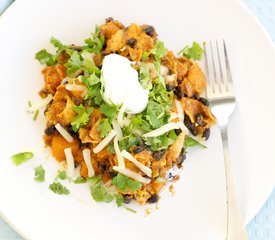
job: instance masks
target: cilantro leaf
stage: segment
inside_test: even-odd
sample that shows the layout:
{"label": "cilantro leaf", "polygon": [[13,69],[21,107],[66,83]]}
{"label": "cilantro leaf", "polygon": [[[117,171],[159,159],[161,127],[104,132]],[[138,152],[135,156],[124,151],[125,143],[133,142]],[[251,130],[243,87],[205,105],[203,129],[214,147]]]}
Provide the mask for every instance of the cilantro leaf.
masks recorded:
{"label": "cilantro leaf", "polygon": [[160,61],[166,54],[167,53],[167,49],[165,47],[163,42],[159,40],[157,40],[155,45],[153,49],[151,50],[150,51],[151,55],[152,53],[156,61]]}
{"label": "cilantro leaf", "polygon": [[115,196],[117,207],[119,207],[123,205],[123,196],[117,194],[113,195]]}
{"label": "cilantro leaf", "polygon": [[24,152],[16,154],[11,157],[14,164],[17,166],[31,159],[32,157],[33,159],[34,154],[31,152]]}
{"label": "cilantro leaf", "polygon": [[143,63],[140,65],[139,74],[139,79],[140,83],[144,89],[146,89],[151,90],[152,88],[152,80],[150,76],[149,70],[145,63]]}
{"label": "cilantro leaf", "polygon": [[188,147],[199,146],[204,148],[208,148],[207,147],[196,140],[194,138],[187,136],[185,139],[184,144],[184,148],[187,149]]}
{"label": "cilantro leaf", "polygon": [[105,120],[101,120],[97,128],[98,131],[100,131],[100,137],[103,138],[107,136],[108,134],[112,129],[110,124],[108,120],[109,119],[103,119]]}
{"label": "cilantro leaf", "polygon": [[111,105],[103,104],[100,106],[100,110],[108,119],[110,123],[117,114],[118,114],[118,110],[116,106],[115,105]]}
{"label": "cilantro leaf", "polygon": [[127,184],[128,177],[120,173],[119,172],[117,176],[113,178],[112,182],[118,189],[123,190],[126,188]]}
{"label": "cilantro leaf", "polygon": [[56,64],[56,56],[50,53],[45,49],[43,49],[41,50],[35,54],[35,59],[37,59],[40,63],[41,64],[46,64],[47,66],[51,66]]}
{"label": "cilantro leaf", "polygon": [[97,179],[95,183],[90,186],[91,196],[92,194],[93,199],[97,202],[104,202],[108,203],[112,201],[114,199],[114,195],[111,194],[107,192],[106,188],[103,186],[100,179],[99,180]]}
{"label": "cilantro leaf", "polygon": [[81,58],[80,53],[76,52],[78,51],[73,51],[73,52],[70,58],[66,64],[64,65],[67,69],[67,73],[70,77],[71,76],[77,71],[82,69],[82,62]]}
{"label": "cilantro leaf", "polygon": [[134,191],[138,190],[142,187],[142,183],[140,181],[136,181],[132,179],[129,178],[127,181],[127,185],[129,188],[130,189]]}
{"label": "cilantro leaf", "polygon": [[97,106],[102,104],[103,100],[101,93],[101,87],[100,76],[99,78],[98,74],[94,73],[95,74],[91,74],[90,77],[86,77],[82,76],[81,81],[84,83],[88,90],[88,93],[86,94],[84,99],[88,102],[89,106]]}
{"label": "cilantro leaf", "polygon": [[85,108],[82,104],[78,106],[73,106],[73,109],[77,114],[78,115],[74,117],[71,123],[73,131],[77,132],[80,128],[87,124],[89,120],[89,118],[93,110],[92,106],[86,109]]}
{"label": "cilantro leaf", "polygon": [[138,190],[142,187],[142,183],[138,181],[132,179],[120,173],[119,172],[117,176],[113,178],[112,182],[118,189],[123,191],[128,188],[129,189],[134,191]]}
{"label": "cilantro leaf", "polygon": [[107,147],[107,151],[112,154],[116,154],[114,147],[114,145],[113,144],[109,144]]}
{"label": "cilantro leaf", "polygon": [[174,142],[177,137],[177,136],[173,130],[168,133],[161,135],[157,137],[149,137],[145,138],[145,141],[146,145],[150,146],[150,148],[152,151],[156,151],[164,149],[166,149]]}
{"label": "cilantro leaf", "polygon": [[86,182],[88,180],[82,177],[78,176],[73,182],[76,184],[81,184]]}
{"label": "cilantro leaf", "polygon": [[67,179],[67,174],[65,170],[61,171],[58,171],[58,174],[56,178],[55,177],[56,181],[58,179],[64,180]]}
{"label": "cilantro leaf", "polygon": [[36,180],[38,182],[44,182],[45,180],[45,171],[43,167],[42,166],[41,164],[40,166],[36,167],[35,170],[35,175],[34,180]]}
{"label": "cilantro leaf", "polygon": [[55,193],[61,195],[69,195],[70,193],[70,191],[64,186],[58,182],[55,182],[49,185],[49,189]]}
{"label": "cilantro leaf", "polygon": [[197,42],[193,42],[191,47],[187,46],[186,46],[177,54],[181,54],[186,57],[190,59],[196,60],[200,60],[201,59],[203,54],[204,54],[204,50],[202,48]]}
{"label": "cilantro leaf", "polygon": [[105,39],[103,35],[99,35],[100,31],[100,29],[97,25],[95,28],[95,32],[93,34],[92,32],[92,37],[85,40],[85,42],[87,45],[86,50],[92,53],[96,52],[99,53],[100,53],[104,45],[105,41]]}
{"label": "cilantro leaf", "polygon": [[63,50],[65,47],[59,40],[53,37],[50,38],[50,43],[56,48],[59,50]]}

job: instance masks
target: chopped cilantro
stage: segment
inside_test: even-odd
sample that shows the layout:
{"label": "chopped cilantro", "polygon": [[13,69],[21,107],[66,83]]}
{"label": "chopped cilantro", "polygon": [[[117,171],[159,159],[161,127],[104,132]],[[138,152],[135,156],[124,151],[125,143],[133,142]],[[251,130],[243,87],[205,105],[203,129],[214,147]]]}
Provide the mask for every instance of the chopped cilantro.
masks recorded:
{"label": "chopped cilantro", "polygon": [[152,54],[155,60],[154,65],[157,71],[158,75],[158,82],[164,86],[165,88],[165,79],[162,77],[161,72],[161,68],[160,63],[162,58],[166,55],[167,51],[167,50],[165,47],[163,42],[159,40],[157,40],[157,41],[153,49],[152,48],[149,52],[145,52],[142,57],[143,59],[144,60],[145,60]]}
{"label": "chopped cilantro", "polygon": [[85,42],[87,45],[86,50],[92,53],[96,52],[99,53],[100,53],[104,45],[105,41],[104,36],[99,34],[100,33],[100,29],[97,25],[95,28],[95,32],[93,34],[92,32],[92,37],[85,40]]}
{"label": "chopped cilantro", "polygon": [[39,113],[39,110],[37,110],[34,112],[33,119],[35,122],[37,118]]}
{"label": "chopped cilantro", "polygon": [[91,194],[93,198],[96,202],[104,202],[108,203],[112,201],[113,201],[114,197],[115,196],[107,192],[106,188],[103,185],[100,178],[99,177],[95,177],[90,180],[91,184],[90,188]]}
{"label": "chopped cilantro", "polygon": [[112,182],[118,189],[123,191],[127,189],[133,190],[134,191],[138,190],[142,187],[142,183],[138,181],[132,179],[120,173],[119,172],[117,176],[113,178]]}
{"label": "chopped cilantro", "polygon": [[108,134],[112,129],[110,124],[108,120],[109,119],[103,119],[105,120],[101,120],[97,128],[98,131],[100,131],[100,137],[103,138],[107,136]]}
{"label": "chopped cilantro", "polygon": [[90,116],[93,110],[92,106],[86,109],[85,108],[82,104],[78,106],[73,106],[73,110],[77,113],[77,116],[73,118],[72,123],[71,121],[72,129],[76,132],[82,127],[88,123],[89,119]]}
{"label": "chopped cilantro", "polygon": [[36,59],[41,63],[39,64],[46,64],[47,66],[51,66],[56,64],[56,59],[55,55],[52,54],[48,52],[47,51],[46,49],[42,49],[42,50],[36,53],[35,58]]}
{"label": "chopped cilantro", "polygon": [[204,54],[204,50],[202,48],[197,42],[193,42],[191,47],[187,46],[186,46],[177,54],[181,54],[186,57],[190,59],[196,60],[200,60],[201,59],[203,54]]}
{"label": "chopped cilantro", "polygon": [[102,104],[100,107],[100,110],[108,119],[110,123],[113,119],[118,113],[118,111],[117,106],[113,105]]}
{"label": "chopped cilantro", "polygon": [[117,194],[113,195],[115,196],[117,207],[119,207],[123,205],[123,196]]}
{"label": "chopped cilantro", "polygon": [[41,166],[43,165],[39,165],[39,166],[35,168],[35,175],[34,180],[38,182],[44,182],[45,180],[45,171],[43,167]]}
{"label": "chopped cilantro", "polygon": [[127,207],[126,206],[126,210],[130,211],[131,212],[136,214],[137,212],[137,211],[131,208]]}
{"label": "chopped cilantro", "polygon": [[196,140],[194,138],[187,136],[185,139],[184,144],[184,148],[187,149],[188,147],[199,146],[204,148],[208,148],[207,147]]}
{"label": "chopped cilantro", "polygon": [[150,76],[149,70],[145,63],[141,63],[139,71],[139,79],[140,83],[144,89],[146,89],[151,90],[152,88],[152,80]]}
{"label": "chopped cilantro", "polygon": [[78,176],[73,182],[76,184],[81,184],[86,182],[88,180],[82,177]]}
{"label": "chopped cilantro", "polygon": [[14,164],[17,166],[27,161],[27,160],[31,160],[29,159],[33,158],[34,154],[31,152],[24,152],[16,154],[11,157]]}
{"label": "chopped cilantro", "polygon": [[50,38],[50,43],[56,48],[59,50],[63,50],[65,47],[59,40],[53,37]]}
{"label": "chopped cilantro", "polygon": [[64,195],[69,195],[70,191],[64,186],[60,183],[59,182],[55,182],[51,184],[50,183],[49,188],[50,190],[57,194]]}
{"label": "chopped cilantro", "polygon": [[107,148],[107,151],[112,154],[116,154],[114,147],[114,145],[113,144],[109,144]]}
{"label": "chopped cilantro", "polygon": [[67,69],[67,74],[70,76],[72,76],[76,71],[81,70],[82,65],[82,61],[80,57],[82,57],[79,55],[81,54],[76,51],[74,51],[71,56],[67,63],[64,65]]}
{"label": "chopped cilantro", "polygon": [[56,180],[59,179],[63,180],[67,179],[67,174],[65,170],[61,171],[58,171],[58,176],[57,174]]}
{"label": "chopped cilantro", "polygon": [[147,137],[145,140],[146,145],[150,146],[150,148],[152,151],[156,151],[164,149],[167,149],[175,140],[177,136],[176,135],[174,132],[175,131],[170,131],[169,134],[164,134],[160,136],[156,137]]}

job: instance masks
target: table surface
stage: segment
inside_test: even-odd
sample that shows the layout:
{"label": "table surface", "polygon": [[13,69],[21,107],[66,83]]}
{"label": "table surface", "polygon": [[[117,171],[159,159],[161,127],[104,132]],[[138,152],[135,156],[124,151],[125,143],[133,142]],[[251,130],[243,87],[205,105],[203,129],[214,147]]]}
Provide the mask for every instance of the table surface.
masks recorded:
{"label": "table surface", "polygon": [[[249,240],[275,240],[275,187],[269,198],[264,205],[258,214],[254,218],[247,226],[247,230],[249,235]],[[258,18],[265,28],[270,35],[275,44],[275,0],[242,0],[249,8]],[[24,240],[5,222],[0,217],[0,240]],[[14,0],[0,0],[0,15],[13,1]]]}

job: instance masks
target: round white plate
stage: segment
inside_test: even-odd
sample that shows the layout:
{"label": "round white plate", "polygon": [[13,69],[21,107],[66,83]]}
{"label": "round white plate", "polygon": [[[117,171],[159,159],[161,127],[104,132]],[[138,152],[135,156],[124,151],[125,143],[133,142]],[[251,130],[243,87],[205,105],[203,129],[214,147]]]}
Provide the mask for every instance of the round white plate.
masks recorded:
{"label": "round white plate", "polygon": [[[109,15],[127,25],[133,22],[140,24],[145,23],[153,25],[168,48],[176,52],[193,40],[200,41],[222,39],[226,39],[230,56],[238,105],[230,126],[230,137],[231,155],[237,192],[243,216],[246,223],[256,214],[273,188],[275,181],[275,163],[273,154],[275,146],[275,113],[274,109],[275,97],[275,56],[271,41],[257,21],[237,0],[184,0],[156,1],[140,0],[136,1],[112,0],[42,0],[38,1],[24,0],[17,0],[0,19],[0,66],[1,88],[0,100],[1,104],[0,131],[1,160],[0,175],[0,213],[25,238],[34,240],[63,239],[140,239],[164,239],[168,238],[198,240],[202,239],[217,240],[224,239],[226,222],[226,195],[221,143],[217,126],[213,127],[207,150],[195,148],[188,152],[188,159],[180,181],[175,184],[175,194],[172,198],[168,191],[163,192],[158,211],[154,206],[149,206],[152,212],[147,217],[144,209],[131,204],[139,213],[134,214],[122,208],[117,208],[114,204],[94,203],[90,196],[87,185],[70,185],[71,196],[58,196],[49,191],[48,186],[53,180],[57,166],[55,161],[47,158],[46,154],[39,153],[43,143],[41,137],[45,122],[41,113],[36,122],[25,112],[27,100],[38,101],[37,92],[43,84],[43,79],[40,73],[41,67],[34,59],[34,54],[42,48],[50,47],[48,40],[52,35],[66,43],[80,44],[93,31],[95,24],[101,24]],[[35,158],[26,164],[16,167],[11,163],[10,155],[31,148],[37,153]],[[33,181],[35,167],[41,163],[46,167],[46,183],[39,184]]]}

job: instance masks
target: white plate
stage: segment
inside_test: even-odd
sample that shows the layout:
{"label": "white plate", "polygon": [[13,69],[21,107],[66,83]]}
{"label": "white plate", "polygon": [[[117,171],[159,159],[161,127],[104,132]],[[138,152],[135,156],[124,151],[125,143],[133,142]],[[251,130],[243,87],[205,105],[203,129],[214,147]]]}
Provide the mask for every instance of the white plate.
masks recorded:
{"label": "white plate", "polygon": [[[58,0],[42,0],[38,1],[24,0],[17,0],[0,19],[0,40],[1,112],[0,125],[1,129],[0,212],[19,233],[31,240],[66,239],[93,239],[97,237],[101,239],[165,239],[169,238],[194,240],[199,239],[219,240],[224,238],[226,221],[226,201],[224,171],[220,138],[217,127],[213,128],[207,150],[195,149],[189,151],[188,160],[180,181],[175,184],[176,195],[172,198],[167,191],[163,193],[158,210],[145,217],[145,212],[134,205],[133,207],[139,210],[139,214],[133,214],[121,208],[116,208],[114,204],[96,204],[91,200],[86,186],[72,186],[72,194],[68,196],[59,196],[50,192],[47,188],[54,176],[55,161],[46,158],[44,154],[37,154],[35,159],[17,168],[10,162],[10,155],[32,147],[36,149],[44,146],[41,137],[44,126],[44,121],[41,113],[37,122],[33,122],[31,117],[25,110],[27,100],[38,100],[37,92],[42,85],[41,67],[34,59],[34,54],[42,48],[49,47],[48,39],[53,36],[67,43],[81,43],[93,30],[95,24],[101,24],[105,18],[111,16],[127,25],[132,22],[150,24],[156,27],[160,37],[168,48],[176,52],[193,40],[199,41],[224,38],[227,40],[238,102],[237,110],[232,119],[230,130],[230,141],[237,193],[245,221],[248,222],[258,211],[273,188],[275,181],[274,171],[275,167],[274,157],[275,113],[274,109],[275,97],[275,55],[271,42],[257,21],[237,0],[189,0],[181,1],[171,0],[166,2],[142,0],[133,2],[120,0],[113,1],[85,0],[78,1]],[[47,183],[39,184],[33,181],[34,172],[33,168],[40,163],[44,164],[47,171]]]}

